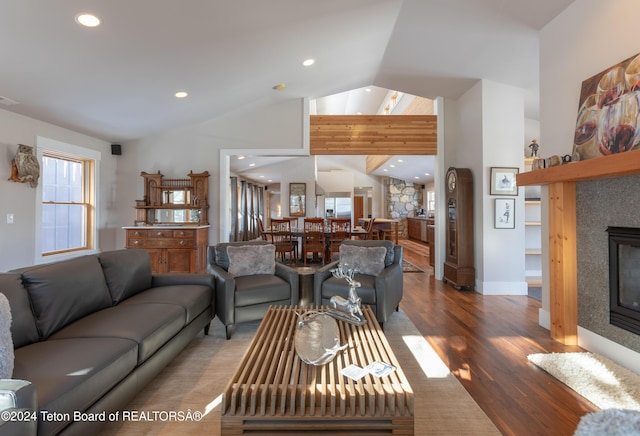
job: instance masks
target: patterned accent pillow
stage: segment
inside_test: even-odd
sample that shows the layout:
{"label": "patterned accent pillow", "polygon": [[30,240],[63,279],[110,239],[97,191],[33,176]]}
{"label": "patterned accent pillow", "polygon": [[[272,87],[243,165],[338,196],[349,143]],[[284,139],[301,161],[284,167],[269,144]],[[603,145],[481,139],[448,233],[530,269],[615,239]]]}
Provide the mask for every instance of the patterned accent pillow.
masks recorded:
{"label": "patterned accent pillow", "polygon": [[385,257],[387,252],[386,248],[382,246],[374,247],[367,247],[345,244],[340,245],[340,263],[349,266],[349,268],[356,268],[359,273],[369,275],[376,276],[384,270],[385,266]]}
{"label": "patterned accent pillow", "polygon": [[14,366],[14,353],[13,342],[11,332],[11,312],[8,300],[4,294],[0,293],[0,379],[8,379],[12,378]]}
{"label": "patterned accent pillow", "polygon": [[228,273],[234,277],[263,274],[275,275],[275,246],[271,244],[263,245],[251,245],[235,246],[229,245],[227,248],[227,254],[229,258],[229,264]]}

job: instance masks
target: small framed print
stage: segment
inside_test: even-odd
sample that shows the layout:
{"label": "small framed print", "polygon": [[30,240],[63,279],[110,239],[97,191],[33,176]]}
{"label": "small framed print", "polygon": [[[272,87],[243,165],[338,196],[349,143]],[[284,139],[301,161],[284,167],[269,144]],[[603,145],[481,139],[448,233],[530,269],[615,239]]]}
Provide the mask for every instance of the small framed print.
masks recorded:
{"label": "small framed print", "polygon": [[516,176],[519,172],[519,168],[491,167],[490,191],[490,195],[501,195],[518,196],[518,188],[516,182]]}
{"label": "small framed print", "polygon": [[302,217],[306,216],[305,203],[306,205],[306,183],[290,183],[289,190],[290,195],[289,208],[289,215],[293,217]]}
{"label": "small framed print", "polygon": [[515,199],[511,198],[507,199],[494,199],[495,205],[494,209],[495,213],[494,222],[494,227],[497,229],[515,229]]}

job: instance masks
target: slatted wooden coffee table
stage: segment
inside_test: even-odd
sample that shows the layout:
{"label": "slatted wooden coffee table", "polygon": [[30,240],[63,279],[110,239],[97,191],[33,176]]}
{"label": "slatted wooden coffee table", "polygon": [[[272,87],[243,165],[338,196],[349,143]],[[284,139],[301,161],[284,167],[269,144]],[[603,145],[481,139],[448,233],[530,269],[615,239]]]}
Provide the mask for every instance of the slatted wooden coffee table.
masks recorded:
{"label": "slatted wooden coffee table", "polygon": [[[282,306],[269,308],[239,366],[223,392],[221,424],[222,435],[261,434],[350,434],[366,431],[367,435],[387,434],[402,435],[413,434],[414,428],[413,408],[414,404],[413,392],[398,362],[371,309],[367,306],[362,309],[368,324],[359,327],[337,320],[342,344],[349,343],[348,348],[340,353],[328,364],[321,366],[307,365],[297,355],[294,348],[294,337],[298,317],[305,309]],[[353,363],[363,368],[375,361],[384,361],[396,367],[396,371],[382,377],[367,375],[356,382],[342,375],[340,371]]]}

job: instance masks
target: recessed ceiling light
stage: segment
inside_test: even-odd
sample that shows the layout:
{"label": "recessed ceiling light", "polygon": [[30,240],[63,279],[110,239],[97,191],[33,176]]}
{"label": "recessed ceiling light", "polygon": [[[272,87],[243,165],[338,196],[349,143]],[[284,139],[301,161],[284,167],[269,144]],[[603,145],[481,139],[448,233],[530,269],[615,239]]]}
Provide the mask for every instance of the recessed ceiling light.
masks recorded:
{"label": "recessed ceiling light", "polygon": [[427,173],[424,173],[425,176],[429,176],[431,174]]}
{"label": "recessed ceiling light", "polygon": [[183,91],[179,91],[181,92],[176,92],[175,95],[176,98],[186,98],[188,95],[188,93]]}
{"label": "recessed ceiling light", "polygon": [[269,182],[270,182],[274,181],[271,179],[266,180]]}
{"label": "recessed ceiling light", "polygon": [[257,164],[254,163],[252,163],[248,165],[250,166],[248,167],[253,167]]}
{"label": "recessed ceiling light", "polygon": [[365,88],[365,92],[371,92],[372,91],[371,88]]}
{"label": "recessed ceiling light", "polygon": [[397,162],[401,163],[404,161],[402,159],[398,159]]}
{"label": "recessed ceiling light", "polygon": [[395,168],[395,165],[391,164],[390,165],[391,168]]}
{"label": "recessed ceiling light", "polygon": [[238,160],[242,160],[245,159],[245,156],[241,155],[237,157]]}
{"label": "recessed ceiling light", "polygon": [[303,61],[303,66],[307,67],[313,65],[315,62],[315,60],[310,58]]}
{"label": "recessed ceiling light", "polygon": [[419,176],[414,176],[415,179],[419,179]]}
{"label": "recessed ceiling light", "polygon": [[388,172],[388,169],[384,168],[386,169],[383,169],[383,172]]}
{"label": "recessed ceiling light", "polygon": [[84,26],[89,27],[96,27],[100,25],[101,24],[101,20],[96,16],[92,14],[86,13],[79,13],[81,14],[77,14],[75,18],[76,22]]}

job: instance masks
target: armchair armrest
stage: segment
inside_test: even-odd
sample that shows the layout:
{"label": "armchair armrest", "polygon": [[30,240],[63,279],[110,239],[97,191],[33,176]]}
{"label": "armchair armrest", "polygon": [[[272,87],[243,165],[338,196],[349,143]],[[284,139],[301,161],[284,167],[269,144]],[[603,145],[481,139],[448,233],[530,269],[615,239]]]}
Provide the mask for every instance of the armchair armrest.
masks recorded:
{"label": "armchair armrest", "polygon": [[387,315],[393,312],[400,302],[403,296],[403,278],[402,261],[403,253],[402,246],[394,246],[395,251],[394,262],[383,270],[375,279],[376,297],[377,304],[376,307],[376,317],[379,322],[386,322]]}
{"label": "armchair armrest", "polygon": [[333,261],[319,269],[315,271],[314,276],[314,305],[320,305],[322,300],[321,291],[323,282],[332,276],[332,274],[330,270],[337,267],[340,261]]}
{"label": "armchair armrest", "polygon": [[222,323],[226,326],[231,325],[235,323],[234,306],[234,294],[236,286],[236,281],[227,271],[215,264],[209,264],[207,267],[207,271],[211,274],[215,281],[215,286],[216,314]]}
{"label": "armchair armrest", "polygon": [[299,301],[299,275],[296,269],[280,263],[276,262],[276,266],[275,275],[283,279],[288,282],[291,288],[291,305],[297,305]]}
{"label": "armchair armrest", "polygon": [[37,398],[34,386],[28,381],[12,379],[0,379],[0,411],[4,411],[11,412],[7,420],[0,416],[0,434],[12,436],[33,435],[37,435],[37,416],[38,412],[37,403]]}

